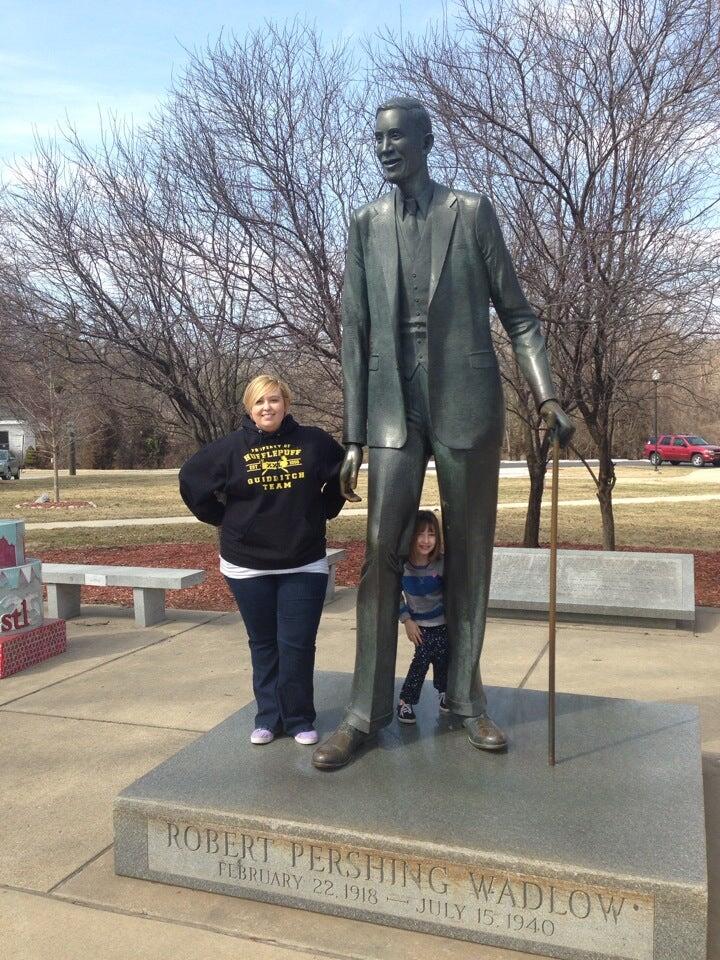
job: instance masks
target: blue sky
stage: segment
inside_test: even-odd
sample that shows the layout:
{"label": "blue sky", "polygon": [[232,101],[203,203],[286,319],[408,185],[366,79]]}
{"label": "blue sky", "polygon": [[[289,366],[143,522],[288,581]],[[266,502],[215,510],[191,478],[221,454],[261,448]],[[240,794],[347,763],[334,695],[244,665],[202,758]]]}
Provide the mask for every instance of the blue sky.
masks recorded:
{"label": "blue sky", "polygon": [[199,48],[225,30],[240,36],[266,19],[281,20],[299,15],[318,23],[328,36],[358,36],[376,31],[383,24],[398,28],[401,8],[403,24],[423,25],[442,15],[443,0],[310,0],[304,4],[295,0],[194,0],[123,0],[44,0],[0,0],[0,171],[15,157],[32,152],[33,130],[46,137],[68,118],[84,138],[93,139],[98,134],[100,113],[113,112],[141,123],[162,99],[175,75],[181,74],[187,55],[184,48]]}

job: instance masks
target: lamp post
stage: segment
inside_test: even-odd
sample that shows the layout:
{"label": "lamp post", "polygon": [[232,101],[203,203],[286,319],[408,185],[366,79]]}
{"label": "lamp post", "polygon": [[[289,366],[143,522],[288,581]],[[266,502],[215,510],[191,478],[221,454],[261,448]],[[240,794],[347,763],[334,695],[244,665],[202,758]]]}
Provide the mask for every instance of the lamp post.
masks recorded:
{"label": "lamp post", "polygon": [[658,454],[659,439],[658,432],[658,385],[660,378],[660,372],[656,369],[654,369],[651,376],[654,386],[654,424],[655,446],[655,451],[656,455],[654,465],[656,473],[659,469]]}

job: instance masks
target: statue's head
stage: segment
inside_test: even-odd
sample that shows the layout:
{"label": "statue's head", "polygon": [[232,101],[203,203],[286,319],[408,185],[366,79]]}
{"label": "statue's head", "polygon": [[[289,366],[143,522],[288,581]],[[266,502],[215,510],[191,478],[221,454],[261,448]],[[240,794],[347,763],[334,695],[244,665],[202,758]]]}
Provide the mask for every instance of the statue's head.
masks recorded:
{"label": "statue's head", "polygon": [[418,99],[403,97],[393,97],[379,106],[376,112],[375,141],[375,149],[386,179],[393,184],[401,184],[409,180],[420,170],[427,167],[427,158],[434,141],[429,113]]}

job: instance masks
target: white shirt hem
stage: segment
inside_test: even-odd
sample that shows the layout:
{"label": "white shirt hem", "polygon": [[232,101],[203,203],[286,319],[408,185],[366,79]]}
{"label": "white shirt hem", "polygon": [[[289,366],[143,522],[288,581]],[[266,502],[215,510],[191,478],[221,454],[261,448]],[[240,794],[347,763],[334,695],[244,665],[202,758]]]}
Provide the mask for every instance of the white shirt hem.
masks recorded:
{"label": "white shirt hem", "polygon": [[220,555],[220,572],[230,579],[244,579],[272,575],[303,573],[310,573],[329,574],[328,562],[326,557],[302,566],[291,568],[263,570],[244,567],[233,564],[225,560]]}

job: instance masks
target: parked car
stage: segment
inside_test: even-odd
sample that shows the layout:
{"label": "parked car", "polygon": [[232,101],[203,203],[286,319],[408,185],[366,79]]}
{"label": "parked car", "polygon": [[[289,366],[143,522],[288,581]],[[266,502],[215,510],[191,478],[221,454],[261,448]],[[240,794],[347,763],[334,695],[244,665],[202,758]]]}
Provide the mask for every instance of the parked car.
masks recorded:
{"label": "parked car", "polygon": [[20,461],[14,453],[6,449],[0,449],[0,478],[8,480],[12,478],[16,480],[20,478]]}
{"label": "parked car", "polygon": [[653,464],[658,465],[667,460],[674,465],[685,462],[700,467],[708,463],[714,465],[720,465],[720,445],[712,444],[701,437],[694,435],[661,435],[656,443],[654,438],[650,438],[645,444],[643,456],[648,458]]}

